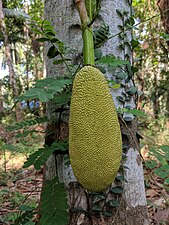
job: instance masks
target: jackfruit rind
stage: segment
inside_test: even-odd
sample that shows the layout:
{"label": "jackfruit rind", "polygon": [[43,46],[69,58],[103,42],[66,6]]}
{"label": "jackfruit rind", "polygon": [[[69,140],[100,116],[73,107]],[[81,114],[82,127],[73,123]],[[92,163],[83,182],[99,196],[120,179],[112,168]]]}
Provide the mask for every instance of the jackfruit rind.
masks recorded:
{"label": "jackfruit rind", "polygon": [[69,132],[69,146],[70,160],[75,177],[82,186],[89,191],[98,192],[105,190],[113,181],[116,175],[120,165],[122,154],[122,142],[120,128],[115,106],[106,80],[103,74],[96,68],[92,66],[84,66],[77,74],[74,80],[70,109]]}

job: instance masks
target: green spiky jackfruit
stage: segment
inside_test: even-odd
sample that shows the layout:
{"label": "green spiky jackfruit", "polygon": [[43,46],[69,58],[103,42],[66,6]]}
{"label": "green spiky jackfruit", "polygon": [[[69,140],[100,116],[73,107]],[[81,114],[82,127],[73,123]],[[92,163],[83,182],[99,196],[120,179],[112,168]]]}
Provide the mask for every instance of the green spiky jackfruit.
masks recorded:
{"label": "green spiky jackfruit", "polygon": [[91,66],[84,66],[78,73],[75,78],[73,85],[73,89],[70,108],[69,133],[69,147],[70,159],[74,174],[78,181],[87,190],[94,192],[99,192],[105,190],[113,181],[119,168],[122,154],[122,144],[120,128],[116,111],[116,109],[105,78],[99,70]]}

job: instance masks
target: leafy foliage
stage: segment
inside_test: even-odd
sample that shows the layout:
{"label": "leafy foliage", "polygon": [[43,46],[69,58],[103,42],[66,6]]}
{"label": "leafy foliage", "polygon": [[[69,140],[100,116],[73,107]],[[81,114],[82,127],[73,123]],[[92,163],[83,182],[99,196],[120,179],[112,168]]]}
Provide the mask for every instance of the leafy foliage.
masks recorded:
{"label": "leafy foliage", "polygon": [[30,120],[23,121],[19,122],[14,125],[9,126],[6,128],[10,131],[18,130],[23,129],[30,126],[37,124],[39,124],[44,123],[48,121],[48,120],[46,116],[45,117],[41,117]]}
{"label": "leafy foliage", "polygon": [[112,207],[119,207],[120,205],[119,201],[115,200],[111,200],[107,202],[108,205]]}
{"label": "leafy foliage", "polygon": [[26,93],[18,98],[20,101],[25,100],[39,99],[42,102],[47,102],[52,99],[54,98],[55,94],[60,93],[66,88],[66,86],[73,84],[71,79],[59,79],[47,78],[45,79],[36,81],[36,82],[33,87],[29,90],[25,92]]}
{"label": "leafy foliage", "polygon": [[46,20],[40,21],[42,20],[38,20],[37,23],[40,25],[36,28],[37,27],[33,28],[34,32],[40,35],[41,35],[41,37],[36,39],[38,42],[47,42],[51,43],[51,45],[48,50],[47,55],[49,59],[56,58],[54,57],[60,56],[61,58],[61,59],[53,61],[54,64],[56,65],[61,63],[65,63],[67,66],[66,61],[71,61],[71,59],[68,59],[64,57],[65,49],[64,43],[57,37],[57,33],[55,32],[54,28],[51,23],[50,21]]}
{"label": "leafy foliage", "polygon": [[63,92],[60,94],[55,96],[53,100],[53,102],[57,104],[58,105],[64,105],[69,103],[70,101],[71,95],[71,91],[69,91],[65,92],[67,91]]}
{"label": "leafy foliage", "polygon": [[26,168],[32,165],[34,165],[35,169],[38,170],[43,166],[52,153],[59,150],[60,151],[64,151],[68,150],[68,143],[66,142],[53,142],[53,143],[50,147],[46,145],[45,144],[44,148],[41,148],[37,151],[30,155],[26,162],[25,162],[23,167]]}
{"label": "leafy foliage", "polygon": [[123,65],[129,64],[129,62],[125,60],[122,60],[117,58],[113,55],[106,55],[108,56],[104,56],[100,59],[96,61],[96,64],[103,64],[111,66],[111,67],[115,67]]}
{"label": "leafy foliage", "polygon": [[150,154],[156,157],[162,165],[166,165],[168,164],[167,161],[169,161],[169,146],[165,145],[161,145],[163,146],[155,147],[151,147],[150,150]]}
{"label": "leafy foliage", "polygon": [[126,108],[119,108],[118,107],[117,112],[122,114],[123,113],[127,113],[137,116],[146,116],[146,113],[141,110],[135,109],[130,109],[130,105],[128,109],[126,104]]}
{"label": "leafy foliage", "polygon": [[98,14],[100,9],[100,4],[101,0],[85,0],[85,4],[88,16],[89,16],[91,22],[94,21],[94,20]]}
{"label": "leafy foliage", "polygon": [[122,194],[124,192],[124,188],[123,188],[120,186],[115,186],[117,187],[112,187],[110,191],[116,194]]}
{"label": "leafy foliage", "polygon": [[152,148],[150,148],[150,154],[153,156],[160,162],[161,166],[159,167],[157,167],[157,164],[155,160],[152,160],[145,162],[145,166],[153,170],[154,174],[155,174],[159,177],[163,179],[164,179],[165,184],[169,185],[169,146],[165,145],[161,146]]}
{"label": "leafy foliage", "polygon": [[105,24],[102,25],[98,28],[100,29],[95,30],[94,33],[94,37],[93,35],[94,41],[94,47],[95,49],[100,47],[108,40],[109,34],[109,26]]}
{"label": "leafy foliage", "polygon": [[19,206],[20,214],[14,222],[15,223],[11,225],[19,225],[17,224],[24,225],[33,225],[36,223],[32,222],[33,215],[35,214],[33,210],[35,209],[33,208],[28,205],[21,205]]}
{"label": "leafy foliage", "polygon": [[59,225],[63,225],[68,224],[68,209],[67,202],[66,189],[65,189],[63,184],[58,182],[58,180],[56,176],[54,179],[46,181],[46,183],[42,191],[42,198],[40,210],[41,217],[40,222],[41,225],[54,225],[52,224]]}
{"label": "leafy foliage", "polygon": [[93,19],[93,16],[96,10],[96,1],[98,0],[85,0],[85,4],[88,15],[91,20]]}

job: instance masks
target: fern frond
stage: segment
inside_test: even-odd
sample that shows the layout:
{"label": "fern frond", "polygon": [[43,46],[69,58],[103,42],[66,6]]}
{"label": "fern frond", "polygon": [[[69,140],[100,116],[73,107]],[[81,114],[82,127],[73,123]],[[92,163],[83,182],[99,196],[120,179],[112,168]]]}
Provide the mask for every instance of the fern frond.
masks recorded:
{"label": "fern frond", "polygon": [[38,170],[45,164],[47,160],[54,152],[60,150],[58,151],[63,151],[63,152],[68,150],[68,143],[63,141],[64,142],[53,142],[53,144],[49,147],[46,145],[45,144],[44,148],[37,149],[39,150],[30,155],[26,162],[25,162],[23,167],[26,168],[27,168],[32,165],[34,166],[36,170]]}
{"label": "fern frond", "polygon": [[108,40],[109,34],[109,26],[105,24],[102,25],[98,28],[100,29],[95,30],[94,33],[94,47],[95,49],[100,47]]}
{"label": "fern frond", "polygon": [[16,130],[25,129],[27,127],[38,124],[44,123],[48,121],[48,118],[46,117],[38,117],[40,118],[31,119],[33,120],[28,120],[16,123],[17,124],[10,126],[10,124],[7,128],[7,130],[12,131]]}

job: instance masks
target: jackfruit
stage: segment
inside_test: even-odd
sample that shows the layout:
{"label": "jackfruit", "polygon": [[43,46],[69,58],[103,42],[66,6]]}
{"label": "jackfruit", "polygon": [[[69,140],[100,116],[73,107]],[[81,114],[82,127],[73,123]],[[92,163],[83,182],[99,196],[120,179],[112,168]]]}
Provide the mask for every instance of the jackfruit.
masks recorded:
{"label": "jackfruit", "polygon": [[115,106],[106,80],[103,74],[96,68],[92,66],[85,66],[76,74],[73,84],[73,88],[70,108],[69,131],[69,148],[70,160],[74,174],[78,182],[87,190],[93,192],[99,192],[105,190],[114,180],[120,165],[122,153],[122,142],[120,128]]}

